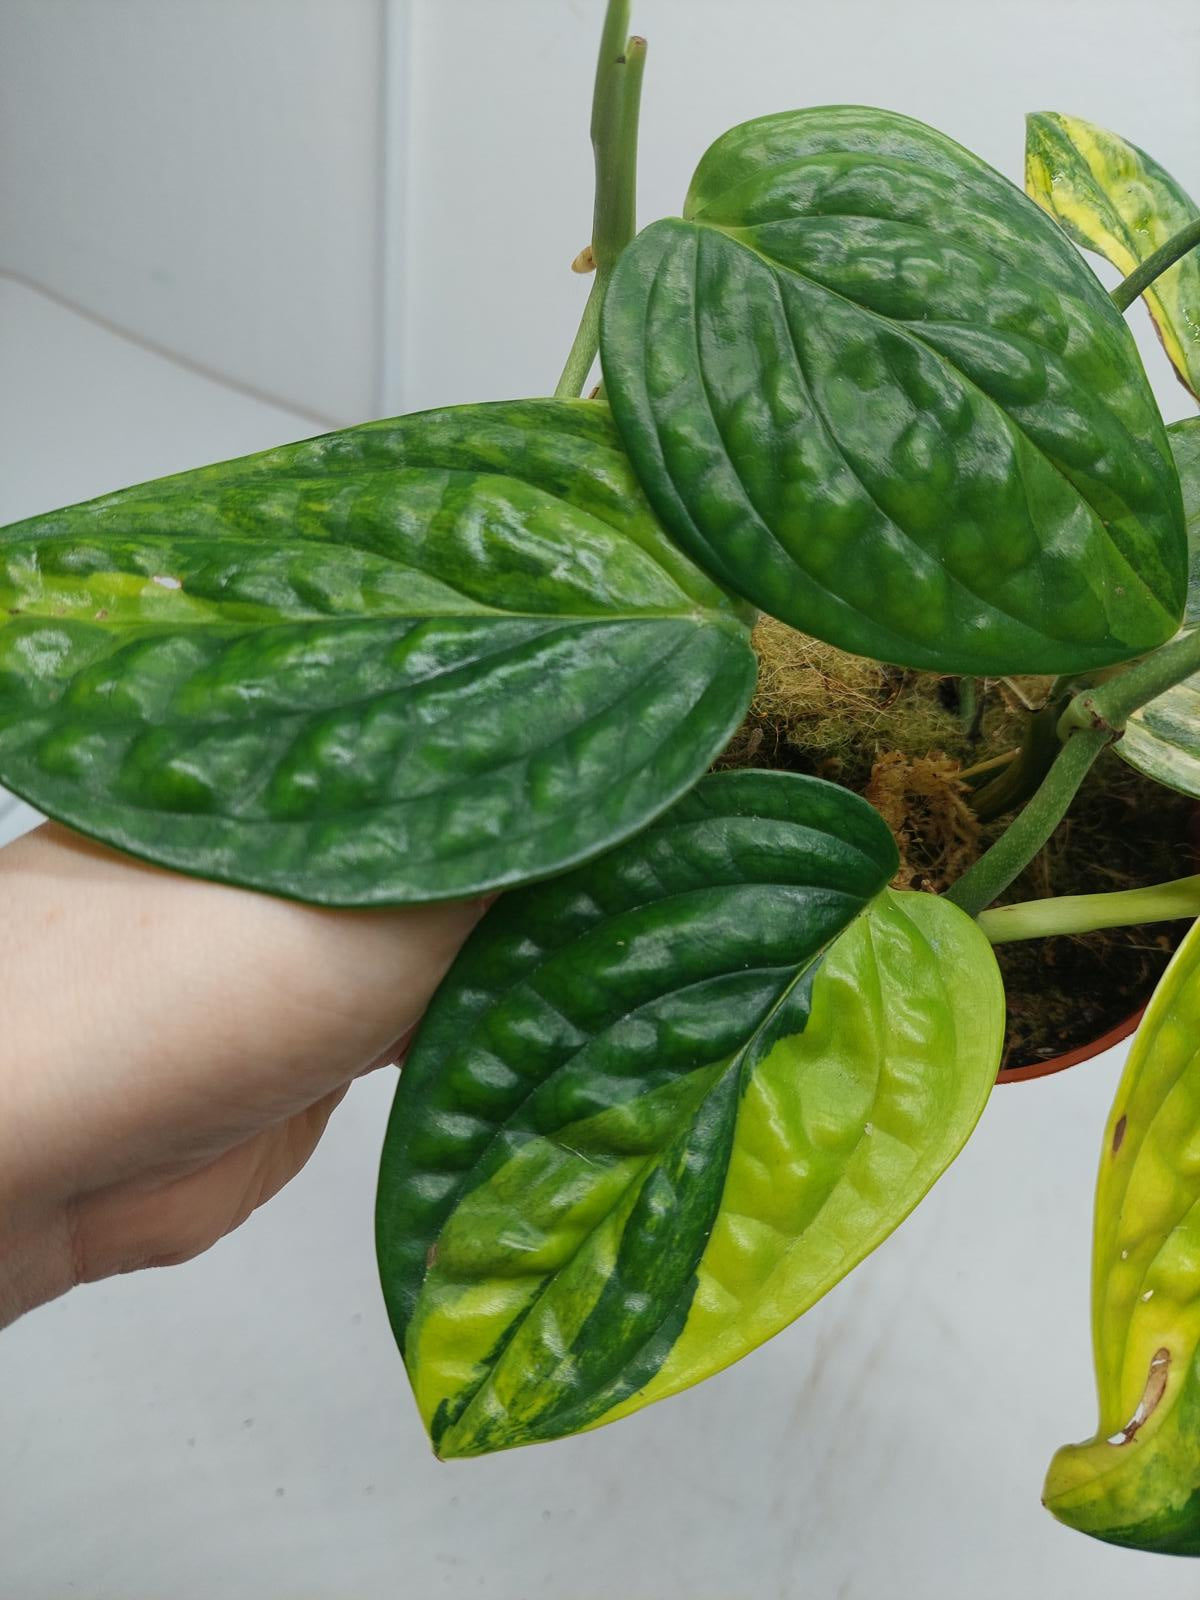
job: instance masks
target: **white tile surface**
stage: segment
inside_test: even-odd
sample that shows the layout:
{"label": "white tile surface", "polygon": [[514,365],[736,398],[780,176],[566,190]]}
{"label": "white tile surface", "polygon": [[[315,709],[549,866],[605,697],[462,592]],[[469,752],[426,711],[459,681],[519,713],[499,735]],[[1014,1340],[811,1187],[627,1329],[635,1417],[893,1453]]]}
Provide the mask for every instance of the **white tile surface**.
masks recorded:
{"label": "white tile surface", "polygon": [[216,381],[206,380],[71,312],[39,292],[0,278],[0,524],[87,498],[152,477],[255,451],[318,431],[309,419],[245,396]]}
{"label": "white tile surface", "polygon": [[0,269],[18,271],[94,312],[220,372],[324,417],[355,422],[375,412],[380,333],[382,0],[3,0],[0,12]]}

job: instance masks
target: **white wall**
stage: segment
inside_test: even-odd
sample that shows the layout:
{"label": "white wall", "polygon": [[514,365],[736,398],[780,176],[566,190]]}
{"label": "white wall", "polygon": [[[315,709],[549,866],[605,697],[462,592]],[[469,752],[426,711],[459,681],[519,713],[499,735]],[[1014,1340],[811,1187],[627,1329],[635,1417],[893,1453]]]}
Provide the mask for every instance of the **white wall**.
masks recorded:
{"label": "white wall", "polygon": [[18,273],[149,341],[321,418],[352,422],[375,413],[380,355],[383,14],[381,0],[3,0],[0,11],[0,270]]}

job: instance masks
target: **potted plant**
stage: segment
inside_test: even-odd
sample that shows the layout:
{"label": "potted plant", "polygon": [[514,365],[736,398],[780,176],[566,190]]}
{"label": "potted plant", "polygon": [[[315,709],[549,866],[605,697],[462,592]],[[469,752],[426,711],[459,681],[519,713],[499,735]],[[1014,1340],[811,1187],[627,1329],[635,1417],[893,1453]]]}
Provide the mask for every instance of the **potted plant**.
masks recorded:
{"label": "potted plant", "polygon": [[[1,530],[0,781],[50,815],[117,848],[181,871],[328,906],[367,907],[500,894],[441,987],[408,1056],[384,1149],[377,1216],[382,1287],[423,1418],[439,1454],[467,1456],[588,1429],[691,1385],[746,1353],[808,1308],[904,1219],[969,1138],[1003,1062],[1006,996],[995,948],[1098,929],[1177,923],[1200,912],[1200,879],[1147,870],[1150,842],[1182,867],[1200,774],[1200,635],[1188,561],[1200,514],[1200,421],[1164,427],[1121,312],[1144,294],[1184,382],[1200,379],[1200,213],[1170,176],[1121,138],[1057,113],[1030,119],[1027,197],[946,136],[897,114],[846,105],[772,115],[730,130],[701,158],[681,216],[635,231],[634,180],[644,41],[628,35],[628,3],[609,0],[596,79],[592,291],[556,395],[381,421],[133,488]],[[1187,933],[1153,996],[1106,1130],[1097,1208],[1094,1321],[1102,1422],[1096,1439],[1054,1459],[1046,1499],[1062,1520],[1119,1544],[1200,1551],[1195,1205],[1200,943]],[[1027,873],[1102,764],[1097,816],[1132,848],[1131,888],[1030,897]],[[1075,244],[1107,254],[1128,276],[1108,297]],[[787,673],[818,681],[814,713],[785,691]],[[599,352],[603,385],[580,399]]]}

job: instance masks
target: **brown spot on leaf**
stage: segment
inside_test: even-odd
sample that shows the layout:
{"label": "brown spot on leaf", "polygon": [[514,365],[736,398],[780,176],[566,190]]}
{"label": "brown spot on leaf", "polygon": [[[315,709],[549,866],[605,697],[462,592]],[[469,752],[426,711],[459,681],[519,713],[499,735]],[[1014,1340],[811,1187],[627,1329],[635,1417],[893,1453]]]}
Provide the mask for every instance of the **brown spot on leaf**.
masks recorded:
{"label": "brown spot on leaf", "polygon": [[1115,1126],[1112,1139],[1112,1154],[1115,1156],[1118,1152],[1123,1141],[1126,1129],[1126,1116],[1123,1114],[1119,1119]]}
{"label": "brown spot on leaf", "polygon": [[429,1247],[427,1251],[425,1260],[427,1269],[431,1269],[436,1263],[438,1254],[437,1243],[433,1242]]}
{"label": "brown spot on leaf", "polygon": [[1146,1384],[1141,1398],[1132,1416],[1123,1429],[1109,1438],[1108,1443],[1122,1445],[1130,1442],[1149,1419],[1161,1401],[1167,1385],[1170,1363],[1170,1352],[1166,1347],[1160,1347],[1151,1358]]}

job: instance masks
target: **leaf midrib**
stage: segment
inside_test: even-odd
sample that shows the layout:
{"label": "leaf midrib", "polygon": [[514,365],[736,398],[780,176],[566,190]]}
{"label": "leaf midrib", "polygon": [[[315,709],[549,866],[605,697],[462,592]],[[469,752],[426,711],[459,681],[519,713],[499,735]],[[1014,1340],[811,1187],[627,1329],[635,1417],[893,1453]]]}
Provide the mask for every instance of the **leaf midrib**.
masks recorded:
{"label": "leaf midrib", "polygon": [[[712,1082],[692,1112],[693,1121],[707,1102],[726,1082],[730,1073],[743,1071],[747,1057],[793,995],[797,987],[806,979],[836,941],[840,938],[863,916],[885,891],[881,890],[861,903],[857,911],[801,965],[792,969],[792,977],[783,984],[776,998],[758,1024],[715,1074]],[[587,1236],[588,1241],[618,1207],[634,1196],[645,1182],[653,1165],[661,1159],[663,1152],[681,1130],[676,1128],[663,1147],[647,1155],[628,1184]],[[546,1275],[546,1282],[516,1317],[508,1330],[507,1345],[544,1294],[551,1290],[555,1281],[569,1263]],[[468,1416],[480,1397],[493,1382],[496,1370],[494,1365],[483,1376],[468,1402],[447,1432],[452,1434]],[[621,1366],[627,1365],[652,1340],[679,1304],[685,1285],[663,1316],[647,1333],[635,1352],[622,1358]],[[556,1415],[553,1409],[538,1418],[536,1427],[540,1427]],[[499,1133],[511,1119],[511,1115],[488,1143],[489,1150]],[[737,1118],[736,1113],[731,1128],[731,1139],[736,1138]],[[619,1374],[619,1370],[607,1374],[605,1382],[611,1382]],[[788,971],[788,967],[756,969]],[[698,1070],[710,1070],[718,1064],[712,1063]],[[722,1178],[722,1193],[728,1168],[728,1162]],[[578,1253],[577,1249],[569,1260],[574,1261]]]}
{"label": "leaf midrib", "polygon": [[[281,486],[311,492],[323,483],[339,491],[365,480],[383,483],[401,473],[432,474],[511,488],[515,486],[620,540],[657,571],[660,577],[695,606],[738,614],[739,601],[689,560],[659,524],[626,455],[603,446],[630,473],[634,498],[618,489],[619,504],[610,515],[602,504],[579,504],[562,491],[498,466],[476,467],[449,466],[406,460],[388,464],[357,465],[340,470],[323,464],[321,469],[307,472],[286,466],[236,471],[239,461],[196,470],[219,475],[227,464],[231,473],[223,481],[219,478],[199,493],[189,474],[139,485],[56,511],[39,514],[0,529],[0,550],[22,543],[78,542],[81,535],[77,528],[50,534],[36,532],[38,525],[56,517],[119,512],[124,505],[143,508],[161,503],[169,511],[172,504],[206,503],[211,511],[216,496],[233,491],[260,492]],[[149,544],[210,540],[227,548],[240,543],[259,549],[267,542],[238,530],[218,528],[208,533],[127,535],[98,530],[87,535],[96,543],[132,539]],[[403,569],[407,566],[339,531],[319,537],[300,535],[268,541],[273,552],[291,545],[322,550],[348,549]],[[713,591],[714,608],[681,584],[680,567],[686,567],[688,582]],[[656,535],[661,551],[631,531],[631,525],[644,520],[647,533]]]}
{"label": "leaf midrib", "polygon": [[[542,621],[553,625],[586,626],[671,621],[717,626],[739,635],[749,631],[731,612],[721,610],[648,608],[644,610],[593,613],[581,611],[529,612],[486,607],[467,601],[461,610],[406,611],[388,608],[352,613],[305,612],[245,618],[208,617],[183,615],[170,618],[104,618],[25,607],[9,614],[9,621],[0,621],[0,629],[13,626],[25,618],[41,623],[90,627],[111,634],[145,630],[176,634],[194,629],[223,628],[241,632],[261,631],[292,626],[365,626],[383,622],[408,621],[418,622],[492,620],[500,622]],[[211,604],[207,599],[197,598],[197,604]]]}

